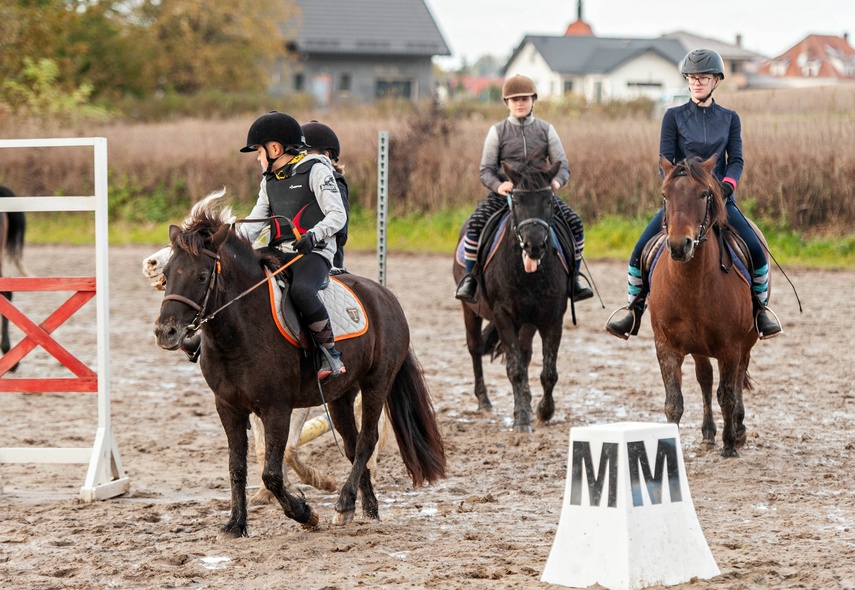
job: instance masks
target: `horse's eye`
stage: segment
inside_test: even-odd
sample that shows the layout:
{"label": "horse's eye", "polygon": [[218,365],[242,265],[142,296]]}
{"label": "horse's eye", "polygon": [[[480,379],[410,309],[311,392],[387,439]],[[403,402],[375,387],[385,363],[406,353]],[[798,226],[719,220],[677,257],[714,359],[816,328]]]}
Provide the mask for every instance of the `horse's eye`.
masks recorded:
{"label": "horse's eye", "polygon": [[207,282],[208,278],[207,274],[203,273],[198,276],[197,281],[198,283],[203,284]]}

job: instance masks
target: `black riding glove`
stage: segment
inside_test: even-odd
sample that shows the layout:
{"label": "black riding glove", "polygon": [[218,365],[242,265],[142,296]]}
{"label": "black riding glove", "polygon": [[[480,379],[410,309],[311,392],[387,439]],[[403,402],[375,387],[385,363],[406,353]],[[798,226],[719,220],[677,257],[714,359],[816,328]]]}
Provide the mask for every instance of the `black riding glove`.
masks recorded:
{"label": "black riding glove", "polygon": [[293,244],[293,247],[295,251],[301,254],[306,255],[312,252],[316,245],[316,241],[314,235],[311,231],[307,231],[302,237]]}
{"label": "black riding glove", "polygon": [[734,191],[734,187],[731,183],[722,181],[720,184],[722,195],[725,200],[733,196]]}

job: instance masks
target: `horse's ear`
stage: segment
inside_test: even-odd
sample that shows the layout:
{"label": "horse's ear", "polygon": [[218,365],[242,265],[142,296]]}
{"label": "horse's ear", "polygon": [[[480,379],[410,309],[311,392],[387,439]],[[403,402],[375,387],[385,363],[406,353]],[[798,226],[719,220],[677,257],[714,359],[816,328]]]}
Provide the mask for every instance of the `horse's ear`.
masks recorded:
{"label": "horse's ear", "polygon": [[174,244],[174,243],[180,234],[181,230],[178,226],[174,225],[170,225],[168,234],[169,238],[170,244]]}
{"label": "horse's ear", "polygon": [[510,164],[506,161],[502,160],[500,163],[507,176],[512,183],[516,186],[518,183],[521,177],[520,173]]}
{"label": "horse's ear", "polygon": [[675,167],[664,155],[660,155],[659,167],[662,172],[664,177],[667,178],[672,171]]}
{"label": "horse's ear", "polygon": [[712,174],[714,169],[717,158],[717,154],[714,153],[712,156],[701,164],[702,168],[709,174]]}
{"label": "horse's ear", "polygon": [[222,224],[220,227],[211,238],[212,244],[212,250],[217,251],[225,240],[231,228],[231,224]]}

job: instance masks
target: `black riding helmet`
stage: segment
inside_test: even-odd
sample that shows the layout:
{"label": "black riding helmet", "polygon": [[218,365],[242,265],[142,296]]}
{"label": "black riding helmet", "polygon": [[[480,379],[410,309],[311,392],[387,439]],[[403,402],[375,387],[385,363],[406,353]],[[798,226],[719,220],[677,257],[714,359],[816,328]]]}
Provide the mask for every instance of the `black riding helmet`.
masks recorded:
{"label": "black riding helmet", "polygon": [[272,111],[257,118],[251,126],[248,132],[246,146],[240,149],[241,152],[255,152],[258,146],[262,146],[272,140],[281,143],[286,150],[290,148],[295,151],[299,151],[305,147],[305,140],[302,129],[298,122],[292,116],[276,111]]}
{"label": "black riding helmet", "polygon": [[340,143],[334,131],[328,126],[315,120],[302,124],[303,133],[308,147],[314,149],[324,150],[330,152],[330,158],[334,161],[338,161],[340,152]]}
{"label": "black riding helmet", "polygon": [[680,68],[681,74],[685,77],[690,74],[694,75],[703,74],[712,74],[724,79],[724,63],[719,53],[709,49],[700,48],[690,51],[682,60]]}

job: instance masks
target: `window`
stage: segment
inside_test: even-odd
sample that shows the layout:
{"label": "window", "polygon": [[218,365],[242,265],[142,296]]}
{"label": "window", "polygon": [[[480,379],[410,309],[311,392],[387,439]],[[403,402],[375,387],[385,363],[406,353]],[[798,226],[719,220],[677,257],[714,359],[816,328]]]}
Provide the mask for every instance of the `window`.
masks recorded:
{"label": "window", "polygon": [[565,80],[564,83],[564,88],[563,92],[565,95],[573,92],[573,81],[571,80]]}
{"label": "window", "polygon": [[303,73],[295,73],[293,80],[293,87],[295,91],[300,92],[304,91],[305,87],[305,78]]}
{"label": "window", "polygon": [[348,73],[341,73],[339,80],[339,92],[347,92],[351,91],[351,75]]}

